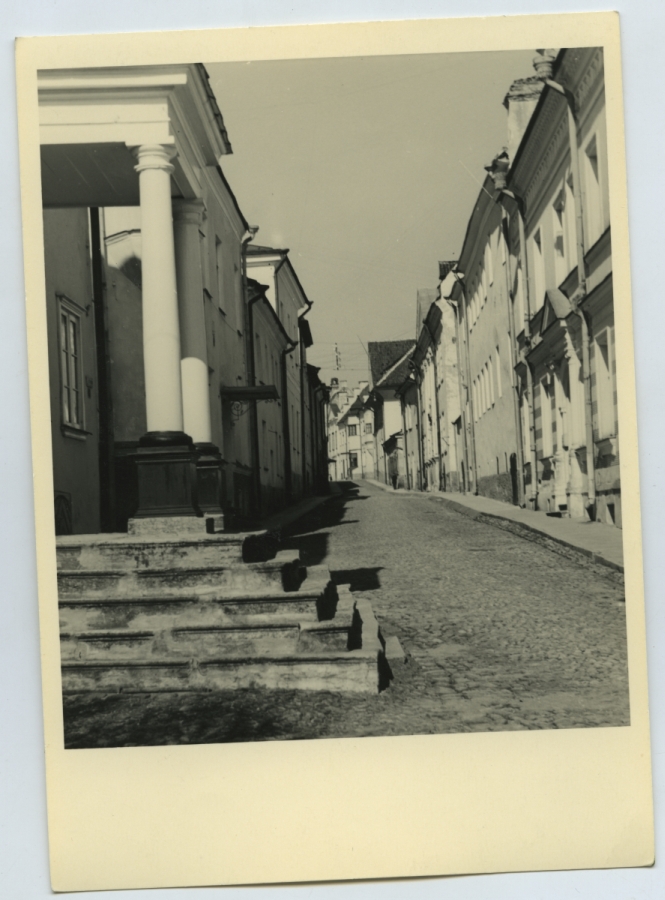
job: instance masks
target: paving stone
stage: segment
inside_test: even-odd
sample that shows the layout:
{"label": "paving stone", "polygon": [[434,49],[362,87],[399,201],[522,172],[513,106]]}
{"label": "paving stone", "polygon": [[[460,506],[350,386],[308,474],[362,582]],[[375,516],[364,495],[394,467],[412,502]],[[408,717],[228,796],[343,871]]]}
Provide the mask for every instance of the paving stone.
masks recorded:
{"label": "paving stone", "polygon": [[555,728],[623,726],[629,724],[625,607],[622,585],[598,567],[585,566],[517,535],[457,513],[448,506],[420,496],[392,494],[362,482],[359,489],[350,487],[283,532],[283,549],[299,550],[304,565],[327,564],[338,584],[348,585],[355,596],[369,598],[385,634],[396,637],[405,652],[406,663],[392,666],[392,682],[381,695],[369,697],[256,689],[207,695],[111,696],[93,699],[64,698],[67,746],[116,746],[126,744],[161,744]]}

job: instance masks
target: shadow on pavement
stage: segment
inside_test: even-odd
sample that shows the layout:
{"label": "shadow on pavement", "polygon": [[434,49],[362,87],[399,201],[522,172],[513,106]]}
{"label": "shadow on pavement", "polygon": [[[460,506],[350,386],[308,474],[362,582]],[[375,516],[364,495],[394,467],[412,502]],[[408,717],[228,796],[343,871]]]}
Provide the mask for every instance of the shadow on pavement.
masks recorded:
{"label": "shadow on pavement", "polygon": [[379,589],[381,585],[379,580],[378,573],[384,567],[372,567],[370,568],[360,568],[349,570],[337,570],[331,572],[331,578],[336,585],[348,585],[351,591],[370,591]]}
{"label": "shadow on pavement", "polygon": [[347,503],[357,499],[368,499],[368,495],[359,496],[359,487],[354,482],[343,482],[338,484],[338,490],[323,504],[314,509],[308,514],[285,528],[281,534],[280,549],[289,550],[299,550],[304,565],[317,565],[323,563],[329,552],[329,529],[344,524],[356,523],[358,519],[346,519]]}

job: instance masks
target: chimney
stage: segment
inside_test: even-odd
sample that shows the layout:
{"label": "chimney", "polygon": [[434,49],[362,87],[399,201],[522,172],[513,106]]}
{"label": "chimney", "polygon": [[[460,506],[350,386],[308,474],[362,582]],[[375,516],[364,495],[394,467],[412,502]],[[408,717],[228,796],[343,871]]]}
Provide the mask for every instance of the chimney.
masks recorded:
{"label": "chimney", "polygon": [[496,190],[502,190],[506,188],[506,178],[510,163],[508,153],[505,147],[501,153],[497,154],[492,161],[491,165],[485,168],[494,183]]}
{"label": "chimney", "polygon": [[553,49],[537,50],[533,63],[536,75],[514,81],[504,99],[504,105],[508,112],[508,143],[507,150],[510,162],[514,161],[517,150],[542,91],[545,79],[551,78],[553,65],[557,52]]}

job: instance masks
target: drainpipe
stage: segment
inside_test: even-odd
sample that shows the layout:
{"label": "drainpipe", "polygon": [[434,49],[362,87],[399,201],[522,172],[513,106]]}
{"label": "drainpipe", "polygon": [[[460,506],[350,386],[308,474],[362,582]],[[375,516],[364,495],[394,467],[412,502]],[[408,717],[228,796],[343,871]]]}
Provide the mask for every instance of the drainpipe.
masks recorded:
{"label": "drainpipe", "polygon": [[[304,339],[301,337],[299,342],[300,350],[299,358],[300,366],[300,388],[301,436],[301,451],[302,489],[304,496],[311,491],[306,491],[307,485],[307,468],[306,413],[306,351]],[[312,477],[314,467],[312,455]],[[312,424],[310,420],[310,432],[312,429]]]}
{"label": "drainpipe", "polygon": [[108,329],[108,318],[105,300],[105,287],[104,260],[102,250],[103,235],[99,208],[94,207],[89,209],[89,218],[91,245],[94,322],[95,331],[97,387],[99,411],[99,448],[100,516],[100,531],[105,532],[116,532],[114,435],[113,422],[113,408],[111,384],[111,361],[109,352]]}
{"label": "drainpipe", "polygon": [[[307,470],[306,445],[306,429],[305,418],[306,406],[305,397],[309,396],[307,375],[306,350],[305,343],[301,336],[300,362],[301,370],[301,395],[300,399],[301,413],[301,458],[302,480],[303,496],[305,493]],[[306,308],[298,317],[298,322],[308,314],[314,303],[304,296]],[[311,467],[312,473],[312,489],[315,481],[314,474],[314,453],[312,449]],[[310,406],[310,434],[313,430],[313,412]],[[316,493],[313,489],[309,493]]]}
{"label": "drainpipe", "polygon": [[289,345],[281,351],[282,408],[282,418],[284,453],[284,461],[285,491],[287,504],[291,502],[292,496],[292,464],[291,455],[288,392],[288,384],[287,361],[286,357],[296,349],[298,345],[297,341],[289,340]]}
{"label": "drainpipe", "polygon": [[419,476],[417,490],[423,490],[424,476],[424,457],[423,438],[422,413],[421,380],[419,371],[413,360],[409,360],[408,364],[413,373],[417,391],[417,420]]}
{"label": "drainpipe", "polygon": [[400,398],[404,439],[404,451],[406,466],[406,470],[407,490],[411,490],[411,483],[408,452],[407,433],[405,409],[406,406],[404,393]]}
{"label": "drainpipe", "polygon": [[[529,275],[524,220],[525,216],[523,199],[510,190],[501,189],[501,193],[516,202],[517,212],[520,252],[520,266],[523,272],[524,308],[524,331],[527,350],[531,347],[531,334],[530,330],[531,314],[531,289]],[[536,445],[535,410],[533,380],[533,372],[525,351],[521,356],[526,369],[527,379],[527,403],[529,419],[529,439],[531,474],[531,497],[533,510],[538,510],[537,450]]]}
{"label": "drainpipe", "polygon": [[573,179],[573,195],[575,207],[577,264],[578,286],[571,300],[574,311],[580,319],[582,339],[582,369],[585,397],[585,427],[587,474],[588,513],[591,521],[595,520],[596,495],[593,426],[593,400],[591,382],[590,353],[590,335],[588,323],[585,313],[580,306],[586,295],[586,280],[584,226],[580,168],[579,161],[575,102],[574,95],[561,84],[551,79],[546,79],[545,84],[565,98],[567,107],[569,146]]}
{"label": "drainpipe", "polygon": [[439,490],[443,491],[443,465],[441,440],[440,417],[437,364],[436,359],[436,348],[435,337],[426,319],[424,323],[431,340],[433,357],[433,370],[435,385],[435,408],[437,427],[436,426],[438,457],[439,481]]}
{"label": "drainpipe", "polygon": [[[256,402],[250,402],[250,440],[251,454],[253,458],[252,472],[253,480],[253,503],[255,516],[260,517],[261,505],[260,448],[259,444],[258,411]],[[248,383],[256,387],[256,374],[253,307],[260,297],[258,295],[246,302],[246,322],[248,355]],[[247,244],[253,240],[259,227],[249,227],[241,239],[241,251],[242,273],[243,296],[247,298]]]}
{"label": "drainpipe", "polygon": [[468,479],[469,463],[467,441],[467,431],[465,405],[462,399],[462,387],[465,386],[463,381],[460,348],[458,311],[458,303],[449,296],[444,298],[454,311],[455,325],[455,338],[458,378],[458,397],[460,404],[460,417],[463,423],[462,433],[463,443],[462,449],[463,455],[462,461],[465,467],[465,478],[460,483],[459,476],[459,465],[458,468],[458,491],[463,492],[459,485],[461,484],[465,487]]}
{"label": "drainpipe", "polygon": [[515,431],[517,438],[517,464],[519,475],[519,492],[518,501],[521,505],[524,500],[525,489],[524,484],[524,464],[522,423],[519,408],[517,384],[515,374],[515,362],[517,351],[512,290],[512,282],[510,266],[510,251],[507,237],[508,233],[508,213],[502,204],[501,208],[502,222],[502,232],[506,253],[506,285],[507,291],[506,295],[509,336],[511,383],[515,426]]}
{"label": "drainpipe", "polygon": [[459,285],[464,299],[463,310],[466,350],[466,367],[467,384],[466,389],[470,414],[468,423],[470,432],[473,470],[474,488],[473,493],[477,496],[479,492],[478,483],[477,456],[476,451],[475,422],[475,411],[474,407],[470,365],[470,336],[468,324],[468,307],[463,275],[452,269],[452,273]]}

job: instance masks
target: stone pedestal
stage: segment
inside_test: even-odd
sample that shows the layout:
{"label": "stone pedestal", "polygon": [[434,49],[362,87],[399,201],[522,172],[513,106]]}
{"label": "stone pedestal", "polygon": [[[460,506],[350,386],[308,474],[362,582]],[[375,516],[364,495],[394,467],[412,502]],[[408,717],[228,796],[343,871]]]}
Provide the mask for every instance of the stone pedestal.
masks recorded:
{"label": "stone pedestal", "polygon": [[215,531],[223,530],[223,510],[222,505],[223,493],[222,489],[223,467],[225,463],[216,445],[207,442],[196,444],[197,498],[199,507],[206,518],[215,518]]}
{"label": "stone pedestal", "polygon": [[141,438],[136,454],[138,485],[138,508],[134,518],[139,519],[162,517],[182,517],[193,518],[202,516],[197,500],[197,472],[196,465],[197,455],[191,439],[182,432],[151,432]]}

